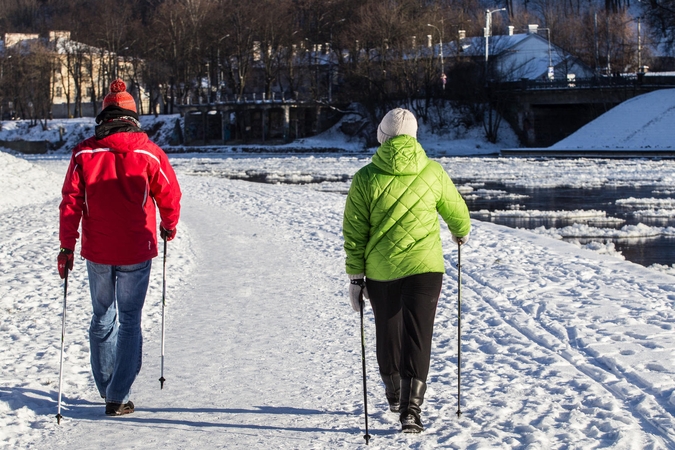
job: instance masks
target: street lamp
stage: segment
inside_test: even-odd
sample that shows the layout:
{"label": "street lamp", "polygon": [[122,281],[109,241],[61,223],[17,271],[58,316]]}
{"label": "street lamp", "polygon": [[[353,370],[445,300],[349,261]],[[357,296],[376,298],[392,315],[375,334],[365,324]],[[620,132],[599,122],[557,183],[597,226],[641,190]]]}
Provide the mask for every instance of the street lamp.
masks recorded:
{"label": "street lamp", "polygon": [[230,34],[227,34],[218,39],[217,44],[217,81],[218,89],[220,90],[222,86],[221,87],[222,79],[222,69],[223,65],[221,64],[220,55],[220,44],[222,41],[230,36]]}
{"label": "street lamp", "polygon": [[444,72],[443,51],[443,42],[442,40],[443,36],[442,32],[439,28],[434,25],[430,24],[426,25],[435,29],[439,32],[439,51],[441,70],[441,80],[443,84],[443,89],[445,89],[445,83],[447,78],[446,77]]}
{"label": "street lamp", "polygon": [[489,37],[491,34],[492,19],[491,18],[493,13],[507,10],[504,8],[500,8],[498,9],[490,10],[486,10],[486,26],[484,31],[485,39],[485,76],[487,81],[488,70],[489,48]]}
{"label": "street lamp", "polygon": [[548,57],[549,61],[548,68],[548,77],[551,82],[554,78],[554,72],[552,62],[551,49],[550,32],[550,28],[539,28],[539,29],[548,31],[547,32],[548,50]]}
{"label": "street lamp", "polygon": [[638,74],[644,73],[644,67],[642,66],[641,53],[641,17],[637,17],[637,48],[638,70]]}

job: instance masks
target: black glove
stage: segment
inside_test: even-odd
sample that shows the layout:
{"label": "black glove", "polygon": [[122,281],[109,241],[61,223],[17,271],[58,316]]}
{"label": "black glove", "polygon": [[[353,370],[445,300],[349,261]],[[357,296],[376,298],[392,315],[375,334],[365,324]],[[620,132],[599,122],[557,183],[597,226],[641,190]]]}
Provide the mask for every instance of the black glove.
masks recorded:
{"label": "black glove", "polygon": [[176,229],[174,229],[168,230],[161,226],[160,227],[160,237],[163,239],[167,241],[171,241],[175,237],[176,233]]}

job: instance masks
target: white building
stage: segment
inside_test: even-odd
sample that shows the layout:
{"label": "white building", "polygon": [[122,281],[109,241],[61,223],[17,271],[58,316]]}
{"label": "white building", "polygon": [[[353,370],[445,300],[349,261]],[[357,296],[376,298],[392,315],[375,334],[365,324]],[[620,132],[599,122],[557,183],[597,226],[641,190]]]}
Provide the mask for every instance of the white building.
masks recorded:
{"label": "white building", "polygon": [[444,45],[446,55],[460,55],[485,59],[493,72],[493,76],[501,81],[537,80],[541,81],[552,80],[568,80],[576,78],[588,78],[594,75],[592,68],[583,63],[577,57],[566,52],[561,48],[550,42],[548,38],[539,34],[540,30],[537,25],[529,25],[527,33],[513,34],[514,27],[509,27],[509,34],[492,36],[488,37],[488,48],[486,53],[486,37],[472,37],[459,40],[459,49],[455,42]]}
{"label": "white building", "polygon": [[94,47],[72,40],[69,31],[50,31],[47,38],[41,39],[38,34],[6,33],[0,47],[4,54],[6,50],[18,48],[20,55],[35,51],[35,46],[44,47],[53,56],[51,73],[48,97],[51,102],[51,117],[58,118],[78,116],[91,117],[100,112],[103,99],[107,93],[110,82],[117,76],[125,80],[129,92],[136,100],[140,112],[149,112],[149,101],[139,79],[141,61],[137,59],[129,60],[103,49]]}

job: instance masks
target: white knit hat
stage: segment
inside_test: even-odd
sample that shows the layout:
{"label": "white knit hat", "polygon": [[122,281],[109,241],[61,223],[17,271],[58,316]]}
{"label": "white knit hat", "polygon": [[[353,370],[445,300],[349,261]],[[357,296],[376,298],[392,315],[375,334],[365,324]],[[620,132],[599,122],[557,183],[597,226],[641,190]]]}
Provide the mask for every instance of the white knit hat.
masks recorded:
{"label": "white knit hat", "polygon": [[377,137],[380,144],[396,136],[404,134],[416,138],[416,135],[418,127],[417,122],[413,114],[409,110],[401,108],[395,108],[387,113],[383,118],[377,130]]}

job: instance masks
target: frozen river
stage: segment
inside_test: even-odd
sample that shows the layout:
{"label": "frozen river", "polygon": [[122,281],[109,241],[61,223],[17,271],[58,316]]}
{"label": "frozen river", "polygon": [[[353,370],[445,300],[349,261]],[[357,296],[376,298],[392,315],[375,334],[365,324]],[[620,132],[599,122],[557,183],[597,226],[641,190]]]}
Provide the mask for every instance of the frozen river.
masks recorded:
{"label": "frozen river", "polygon": [[[657,264],[671,266],[675,263],[675,161],[639,159],[620,160],[602,159],[553,159],[474,157],[448,157],[436,159],[445,167],[466,199],[474,218],[518,228],[525,228],[604,252],[609,252],[646,266]],[[288,183],[306,185],[309,189],[347,193],[352,175],[370,161],[370,156],[308,155],[208,155],[171,155],[175,165],[183,173],[189,175],[209,175],[267,183]]]}

